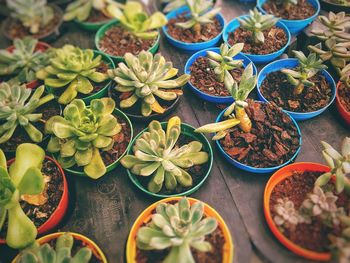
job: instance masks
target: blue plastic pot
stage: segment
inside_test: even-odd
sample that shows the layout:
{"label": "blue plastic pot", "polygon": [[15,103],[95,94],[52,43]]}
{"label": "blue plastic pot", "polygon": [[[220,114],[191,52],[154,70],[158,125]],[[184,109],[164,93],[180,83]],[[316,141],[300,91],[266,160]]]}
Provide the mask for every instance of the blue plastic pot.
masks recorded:
{"label": "blue plastic pot", "polygon": [[[223,97],[210,95],[204,92],[203,92],[196,87],[189,81],[187,85],[194,93],[202,99],[209,102],[223,104],[227,103],[231,103],[234,101],[232,97],[233,96],[225,96]],[[188,60],[185,66],[184,70],[185,74],[191,74],[190,68],[191,66],[195,61],[198,57],[206,57],[207,55],[207,51],[211,51],[215,52],[219,54],[221,49],[217,48],[210,48],[203,50],[199,51],[191,56]],[[249,66],[247,65],[252,62],[249,58],[241,53],[239,53],[233,58],[238,59],[242,59],[244,64],[244,68],[245,67]],[[255,76],[257,74],[257,70],[253,62],[253,72]]]}
{"label": "blue plastic pot", "polygon": [[[261,94],[260,87],[263,81],[269,73],[273,72],[278,71],[284,68],[295,68],[299,64],[297,59],[293,58],[283,59],[275,61],[265,66],[259,73],[257,83],[257,87],[259,99],[263,101],[268,102],[266,98]],[[321,73],[326,79],[330,85],[332,90],[332,96],[330,101],[327,106],[316,111],[309,112],[303,113],[299,112],[295,112],[284,110],[286,112],[294,119],[298,121],[305,120],[315,117],[323,112],[332,104],[335,99],[336,95],[336,84],[334,80],[330,74],[326,70],[322,70]]]}
{"label": "blue plastic pot", "polygon": [[[281,19],[281,23],[282,21],[288,28],[291,34],[297,34],[314,21],[318,15],[320,11],[320,4],[318,0],[308,0],[309,3],[314,7],[316,11],[315,14],[308,18],[301,20],[293,20]],[[268,0],[257,0],[257,6],[260,11],[265,14],[267,13],[263,8],[264,3]]]}
{"label": "blue plastic pot", "polygon": [[[286,44],[284,47],[277,51],[270,54],[262,55],[252,54],[242,53],[245,55],[252,61],[255,63],[267,63],[275,59],[284,53],[284,52],[289,45],[291,40],[291,35],[286,25],[285,25],[281,22],[277,22],[276,26],[283,29],[284,30],[286,34],[288,39]],[[231,21],[225,26],[223,34],[223,38],[224,42],[228,44],[229,35],[230,33],[235,31],[240,25],[239,21],[236,18]],[[243,15],[245,16],[241,16],[238,18],[244,18],[249,16],[247,15]]]}
{"label": "blue plastic pot", "polygon": [[[227,161],[236,167],[245,171],[262,174],[269,173],[271,173],[294,161],[299,153],[301,148],[302,142],[302,137],[300,129],[296,121],[287,113],[286,113],[291,119],[293,123],[296,127],[299,135],[299,147],[291,159],[282,164],[278,166],[272,167],[262,168],[258,168],[243,164],[233,158],[225,152],[220,143],[218,139],[215,142],[219,150],[219,151],[224,157]],[[216,122],[218,122],[222,120],[223,115],[226,110],[225,108],[218,116],[216,120]],[[264,102],[258,102],[261,103],[266,103]]]}
{"label": "blue plastic pot", "polygon": [[[220,40],[221,38],[222,32],[211,40],[205,42],[193,43],[188,43],[177,40],[168,34],[168,31],[167,26],[163,26],[162,29],[169,43],[174,46],[180,49],[182,49],[191,52],[200,50],[215,46]],[[184,6],[179,8],[168,13],[166,16],[168,20],[175,18],[185,12],[189,12],[189,8],[186,6]],[[223,29],[225,26],[225,21],[223,16],[220,13],[216,15],[216,17],[219,21]]]}

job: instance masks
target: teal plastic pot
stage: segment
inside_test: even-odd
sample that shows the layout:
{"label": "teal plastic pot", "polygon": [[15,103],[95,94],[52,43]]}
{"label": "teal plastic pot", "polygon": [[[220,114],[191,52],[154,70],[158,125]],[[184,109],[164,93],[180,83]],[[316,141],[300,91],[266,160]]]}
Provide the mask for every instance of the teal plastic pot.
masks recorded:
{"label": "teal plastic pot", "polygon": [[113,19],[99,22],[83,22],[76,20],[73,21],[82,29],[88,31],[95,32],[97,31],[103,26],[110,22]]}
{"label": "teal plastic pot", "polygon": [[[208,162],[209,166],[207,171],[200,182],[194,186],[190,189],[180,193],[168,194],[164,194],[152,193],[139,182],[138,178],[139,176],[131,173],[130,169],[127,169],[128,176],[135,186],[143,192],[151,196],[158,198],[162,198],[180,196],[187,196],[198,190],[201,186],[207,179],[209,175],[212,168],[213,160],[213,155],[212,148],[208,140],[203,134],[194,132],[195,128],[188,124],[182,122],[181,127],[181,134],[191,137],[191,138],[200,142],[203,144],[203,150],[209,154],[209,158]],[[133,146],[138,138],[140,138],[142,134],[149,130],[146,128],[137,135],[133,140],[131,144]],[[133,153],[132,147],[129,147],[128,152],[127,150],[127,155],[132,155]],[[161,124],[163,129],[166,129],[167,122],[162,122]]]}
{"label": "teal plastic pot", "polygon": [[[115,109],[113,113],[116,116],[126,121],[127,125],[129,125],[131,133],[130,136],[130,141],[126,149],[123,154],[119,155],[121,156],[111,164],[106,167],[107,171],[105,172],[107,173],[115,169],[118,165],[121,159],[125,154],[127,151],[128,153],[132,144],[131,142],[133,141],[133,128],[132,124],[130,120],[123,112],[118,109]],[[87,177],[87,175],[83,172],[83,168],[78,167],[80,168],[76,169],[72,168],[62,168],[66,171],[72,174],[76,174],[75,175]],[[57,156],[54,155],[55,159]]]}
{"label": "teal plastic pot", "polygon": [[[117,63],[125,61],[124,60],[124,58],[120,56],[114,56],[104,52],[100,45],[100,42],[101,40],[104,36],[106,31],[115,26],[119,26],[120,22],[117,20],[112,20],[112,21],[106,24],[100,28],[97,32],[95,36],[95,45],[97,49],[101,52],[105,54],[111,58]],[[155,54],[158,49],[159,45],[160,37],[160,33],[158,33],[158,36],[155,42],[152,47],[147,51],[149,51],[153,54]],[[117,45],[116,48],[118,48]]]}

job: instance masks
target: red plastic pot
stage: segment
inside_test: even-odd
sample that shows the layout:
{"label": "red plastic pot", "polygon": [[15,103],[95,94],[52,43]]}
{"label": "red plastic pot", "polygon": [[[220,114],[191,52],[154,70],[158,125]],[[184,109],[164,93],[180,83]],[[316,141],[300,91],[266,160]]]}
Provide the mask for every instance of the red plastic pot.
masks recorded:
{"label": "red plastic pot", "polygon": [[339,98],[339,94],[338,92],[341,84],[340,80],[337,84],[336,93],[336,106],[338,111],[340,115],[344,120],[346,123],[346,124],[350,126],[350,112],[346,110],[342,103],[341,103]]}
{"label": "red plastic pot", "polygon": [[[41,235],[46,233],[55,228],[62,220],[67,211],[69,200],[68,186],[66,178],[63,170],[56,160],[48,156],[45,156],[45,159],[49,160],[55,163],[55,164],[59,169],[60,172],[63,178],[63,191],[61,199],[56,209],[52,214],[48,220],[38,228],[38,235]],[[12,159],[8,161],[8,166],[12,164],[13,163],[15,159]],[[0,244],[4,244],[7,242],[3,239],[0,239]]]}

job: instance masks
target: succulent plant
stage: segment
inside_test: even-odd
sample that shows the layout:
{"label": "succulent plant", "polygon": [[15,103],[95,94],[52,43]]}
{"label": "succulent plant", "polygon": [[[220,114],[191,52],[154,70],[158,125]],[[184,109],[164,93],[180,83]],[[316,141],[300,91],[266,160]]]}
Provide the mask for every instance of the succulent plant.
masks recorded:
{"label": "succulent plant", "polygon": [[299,63],[298,67],[294,69],[281,69],[281,72],[287,76],[288,82],[294,86],[293,94],[297,95],[301,95],[304,90],[305,86],[310,87],[316,84],[309,79],[314,76],[320,71],[327,68],[327,66],[323,64],[323,60],[319,59],[316,53],[310,53],[307,58],[303,52],[292,50]]}
{"label": "succulent plant", "polygon": [[171,11],[186,5],[187,4],[186,0],[162,0],[162,3],[167,5],[163,8],[163,12],[167,13]]}
{"label": "succulent plant", "polygon": [[41,171],[42,163],[45,157],[45,153],[38,145],[25,143],[17,147],[16,154],[16,158],[7,171],[7,165],[6,158],[2,150],[0,148],[0,232],[7,218],[7,227],[6,242],[8,246],[18,249],[26,247],[34,242],[37,234],[37,230],[34,224],[27,216],[20,205],[20,198],[22,194],[33,195],[40,194],[44,189],[44,180]]}
{"label": "succulent plant", "polygon": [[69,233],[65,233],[57,238],[56,244],[54,248],[48,243],[40,245],[36,242],[30,247],[20,252],[17,263],[70,263],[89,263],[92,257],[92,252],[90,248],[86,247],[80,248],[73,257],[72,250],[74,242],[74,237]]}
{"label": "succulent plant", "polygon": [[133,174],[144,176],[152,176],[148,184],[148,190],[154,193],[160,192],[164,184],[166,189],[174,190],[178,183],[184,187],[192,186],[193,183],[191,175],[183,169],[189,168],[195,165],[200,165],[206,163],[209,157],[207,152],[201,151],[203,144],[197,141],[193,141],[180,147],[176,145],[181,133],[181,120],[177,117],[172,117],[168,122],[166,131],[164,131],[161,125],[158,121],[152,121],[148,127],[148,131],[143,133],[141,137],[136,140],[134,148],[134,155],[127,155],[121,159],[121,163],[125,168],[130,169]]}
{"label": "succulent plant", "polygon": [[265,15],[261,13],[256,9],[258,8],[254,8],[254,10],[250,10],[249,12],[249,16],[244,18],[237,18],[240,24],[240,27],[248,31],[252,32],[252,41],[256,44],[262,44],[265,42],[265,38],[263,32],[264,31],[271,28],[272,27],[279,21],[279,18],[274,17],[273,15],[268,15],[270,14]]}
{"label": "succulent plant", "polygon": [[216,219],[211,217],[207,217],[203,219],[204,211],[204,206],[202,202],[197,202],[191,205],[186,198],[182,198],[177,204],[161,203],[156,207],[156,213],[152,215],[151,223],[140,228],[136,237],[137,247],[142,250],[163,250],[169,248],[170,250],[163,262],[168,263],[180,262],[193,263],[195,262],[190,248],[203,252],[209,252],[212,248],[211,244],[207,241],[205,241],[205,237],[213,232],[217,228],[218,224]]}
{"label": "succulent plant", "polygon": [[330,235],[329,238],[331,242],[331,249],[333,257],[340,263],[345,263],[349,262],[350,258],[350,215],[346,216],[344,215],[339,217],[341,223],[341,227],[342,231],[340,236]]}
{"label": "succulent plant", "polygon": [[24,27],[28,28],[31,34],[35,34],[39,32],[39,30],[47,25],[54,17],[54,11],[52,7],[48,6],[46,0],[6,0],[8,8],[12,10],[11,16],[16,19],[20,20]]}
{"label": "succulent plant", "polygon": [[282,227],[287,227],[292,225],[296,225],[300,223],[304,223],[309,222],[299,214],[299,212],[295,207],[293,202],[287,198],[280,198],[277,200],[277,204],[273,208],[276,214],[273,219],[276,225]]}
{"label": "succulent plant", "polygon": [[251,62],[245,69],[242,75],[240,83],[235,82],[231,74],[226,74],[224,82],[226,87],[229,91],[235,102],[230,105],[226,110],[224,114],[228,119],[217,123],[213,123],[205,125],[196,129],[195,132],[212,133],[217,133],[212,139],[217,140],[225,137],[229,129],[239,124],[243,132],[249,132],[252,127],[252,123],[245,110],[247,104],[246,100],[249,94],[254,88],[256,84],[257,78],[253,74],[253,66]]}
{"label": "succulent plant", "polygon": [[115,88],[118,92],[130,94],[126,99],[122,99],[120,103],[120,108],[131,108],[139,99],[142,100],[141,112],[143,116],[149,116],[154,111],[158,113],[164,113],[165,110],[157,101],[156,97],[169,101],[175,100],[178,95],[183,95],[181,90],[176,91],[167,89],[174,89],[185,85],[190,77],[189,75],[185,74],[175,79],[171,79],[176,76],[178,72],[178,70],[172,66],[172,62],[166,62],[164,57],[159,54],[154,55],[148,51],[141,51],[139,55],[135,56],[131,53],[127,53],[124,55],[125,63],[119,63],[118,68],[108,71],[108,75],[116,81],[117,85]]}
{"label": "succulent plant", "polygon": [[73,100],[70,104],[66,106],[63,112],[63,116],[53,116],[45,123],[45,132],[52,135],[48,144],[47,150],[52,153],[58,153],[58,161],[63,168],[69,168],[75,165],[84,167],[85,174],[94,179],[101,177],[106,173],[106,168],[99,151],[106,151],[112,148],[114,143],[114,136],[118,134],[121,130],[121,126],[112,114],[115,108],[115,103],[111,98],[93,99],[87,108],[84,101],[79,99]]}
{"label": "succulent plant", "polygon": [[159,33],[158,29],[167,24],[167,20],[165,16],[160,12],[155,12],[150,16],[144,11],[141,3],[134,1],[127,1],[124,7],[123,11],[117,8],[109,9],[109,13],[115,18],[119,20],[120,24],[128,31],[137,37],[144,39],[153,39],[157,37]]}
{"label": "succulent plant", "polygon": [[346,65],[340,72],[340,79],[345,86],[349,88],[350,88],[350,63]]}
{"label": "succulent plant", "polygon": [[243,65],[243,60],[239,60],[232,58],[242,51],[243,47],[244,47],[244,43],[238,43],[229,48],[227,44],[223,43],[220,47],[220,54],[217,53],[212,51],[207,51],[210,66],[214,69],[215,74],[217,75],[220,82],[224,82],[225,76],[226,74],[230,74],[229,71],[236,68],[241,68]]}
{"label": "succulent plant", "polygon": [[66,21],[69,21],[75,19],[82,22],[87,20],[89,17],[93,9],[103,13],[105,16],[109,17],[113,17],[109,10],[119,9],[123,9],[124,5],[114,1],[115,0],[75,0],[67,6],[63,19]]}
{"label": "succulent plant", "polygon": [[0,144],[9,140],[12,136],[18,126],[24,129],[33,142],[42,142],[43,134],[32,124],[36,122],[41,121],[42,113],[35,113],[37,108],[52,100],[55,97],[51,94],[42,97],[44,90],[44,86],[40,86],[35,90],[27,89],[25,85],[21,86],[17,84],[11,85],[5,82],[0,84],[0,118],[1,122],[0,127]]}
{"label": "succulent plant", "polygon": [[279,5],[282,5],[285,10],[289,10],[291,6],[296,5],[297,5],[298,1],[299,0],[278,0],[275,2]]}
{"label": "succulent plant", "polygon": [[350,137],[345,137],[342,143],[340,153],[336,150],[329,144],[323,141],[321,142],[323,146],[324,150],[322,152],[324,158],[328,165],[331,169],[331,171],[323,174],[316,180],[315,185],[319,186],[323,186],[327,184],[330,180],[332,176],[336,176],[335,184],[336,192],[341,193],[345,188],[346,192],[350,192],[350,183],[348,179],[344,176],[350,172]]}
{"label": "succulent plant", "polygon": [[98,83],[105,81],[108,77],[108,75],[97,71],[97,69],[101,63],[102,59],[101,54],[94,58],[94,52],[90,49],[80,49],[79,47],[75,47],[71,45],[66,45],[61,48],[55,50],[48,66],[38,71],[36,75],[38,79],[44,80],[45,84],[46,85],[54,89],[65,89],[58,99],[59,104],[67,104],[72,101],[76,97],[78,93],[89,94],[94,90],[91,81]]}

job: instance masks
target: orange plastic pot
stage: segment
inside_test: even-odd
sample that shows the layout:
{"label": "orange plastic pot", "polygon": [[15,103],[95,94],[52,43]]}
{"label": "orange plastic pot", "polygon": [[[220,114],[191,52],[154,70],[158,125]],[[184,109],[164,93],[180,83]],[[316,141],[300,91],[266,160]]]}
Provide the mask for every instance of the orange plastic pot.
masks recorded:
{"label": "orange plastic pot", "polygon": [[340,102],[339,95],[339,89],[341,84],[340,80],[337,84],[336,93],[336,107],[340,115],[344,120],[347,124],[348,125],[350,126],[350,112],[346,110],[346,109],[342,103]]}
{"label": "orange plastic pot", "polygon": [[293,175],[293,171],[308,171],[329,172],[330,168],[327,166],[321,164],[308,162],[301,162],[288,165],[280,169],[271,176],[265,188],[264,195],[264,212],[267,223],[272,232],[279,241],[292,252],[298,255],[311,260],[320,261],[328,261],[332,258],[330,253],[321,253],[306,249],[294,243],[284,236],[282,232],[278,228],[274,222],[271,214],[270,205],[270,200],[272,192],[276,185],[288,177]]}
{"label": "orange plastic pot", "polygon": [[[56,166],[58,167],[63,179],[63,190],[61,199],[56,209],[44,224],[41,225],[38,229],[38,235],[41,235],[55,228],[62,220],[67,210],[69,201],[68,184],[63,170],[56,160],[52,159],[51,157],[45,156],[45,159],[49,160],[55,163]],[[8,167],[12,163],[13,163],[15,159],[12,159],[8,161]],[[3,239],[0,239],[0,244],[4,244],[7,242]]]}
{"label": "orange plastic pot", "polygon": [[[67,232],[68,233],[72,235],[75,240],[80,240],[87,247],[91,249],[93,254],[96,258],[104,263],[107,263],[107,260],[104,254],[97,244],[95,242],[88,238],[83,235],[77,233],[71,232]],[[66,232],[57,232],[58,233],[53,233],[42,237],[37,240],[38,241],[40,245],[47,243],[48,243],[52,240],[56,239],[60,236],[66,233]],[[18,259],[18,255],[12,262],[12,263],[16,263]]]}
{"label": "orange plastic pot", "polygon": [[[167,203],[173,201],[178,201],[183,197],[169,197],[154,203],[144,210],[136,220],[131,229],[128,237],[126,251],[126,255],[127,263],[136,263],[136,253],[137,249],[136,244],[136,236],[138,231],[140,227],[147,223],[151,220],[152,213],[156,208],[159,203]],[[206,216],[215,218],[218,222],[218,225],[221,229],[223,233],[225,241],[223,248],[223,259],[222,263],[233,262],[234,247],[231,235],[229,230],[226,224],[223,219],[212,207],[207,204],[203,202],[204,206],[204,213]],[[199,200],[192,198],[187,197],[191,205]]]}

